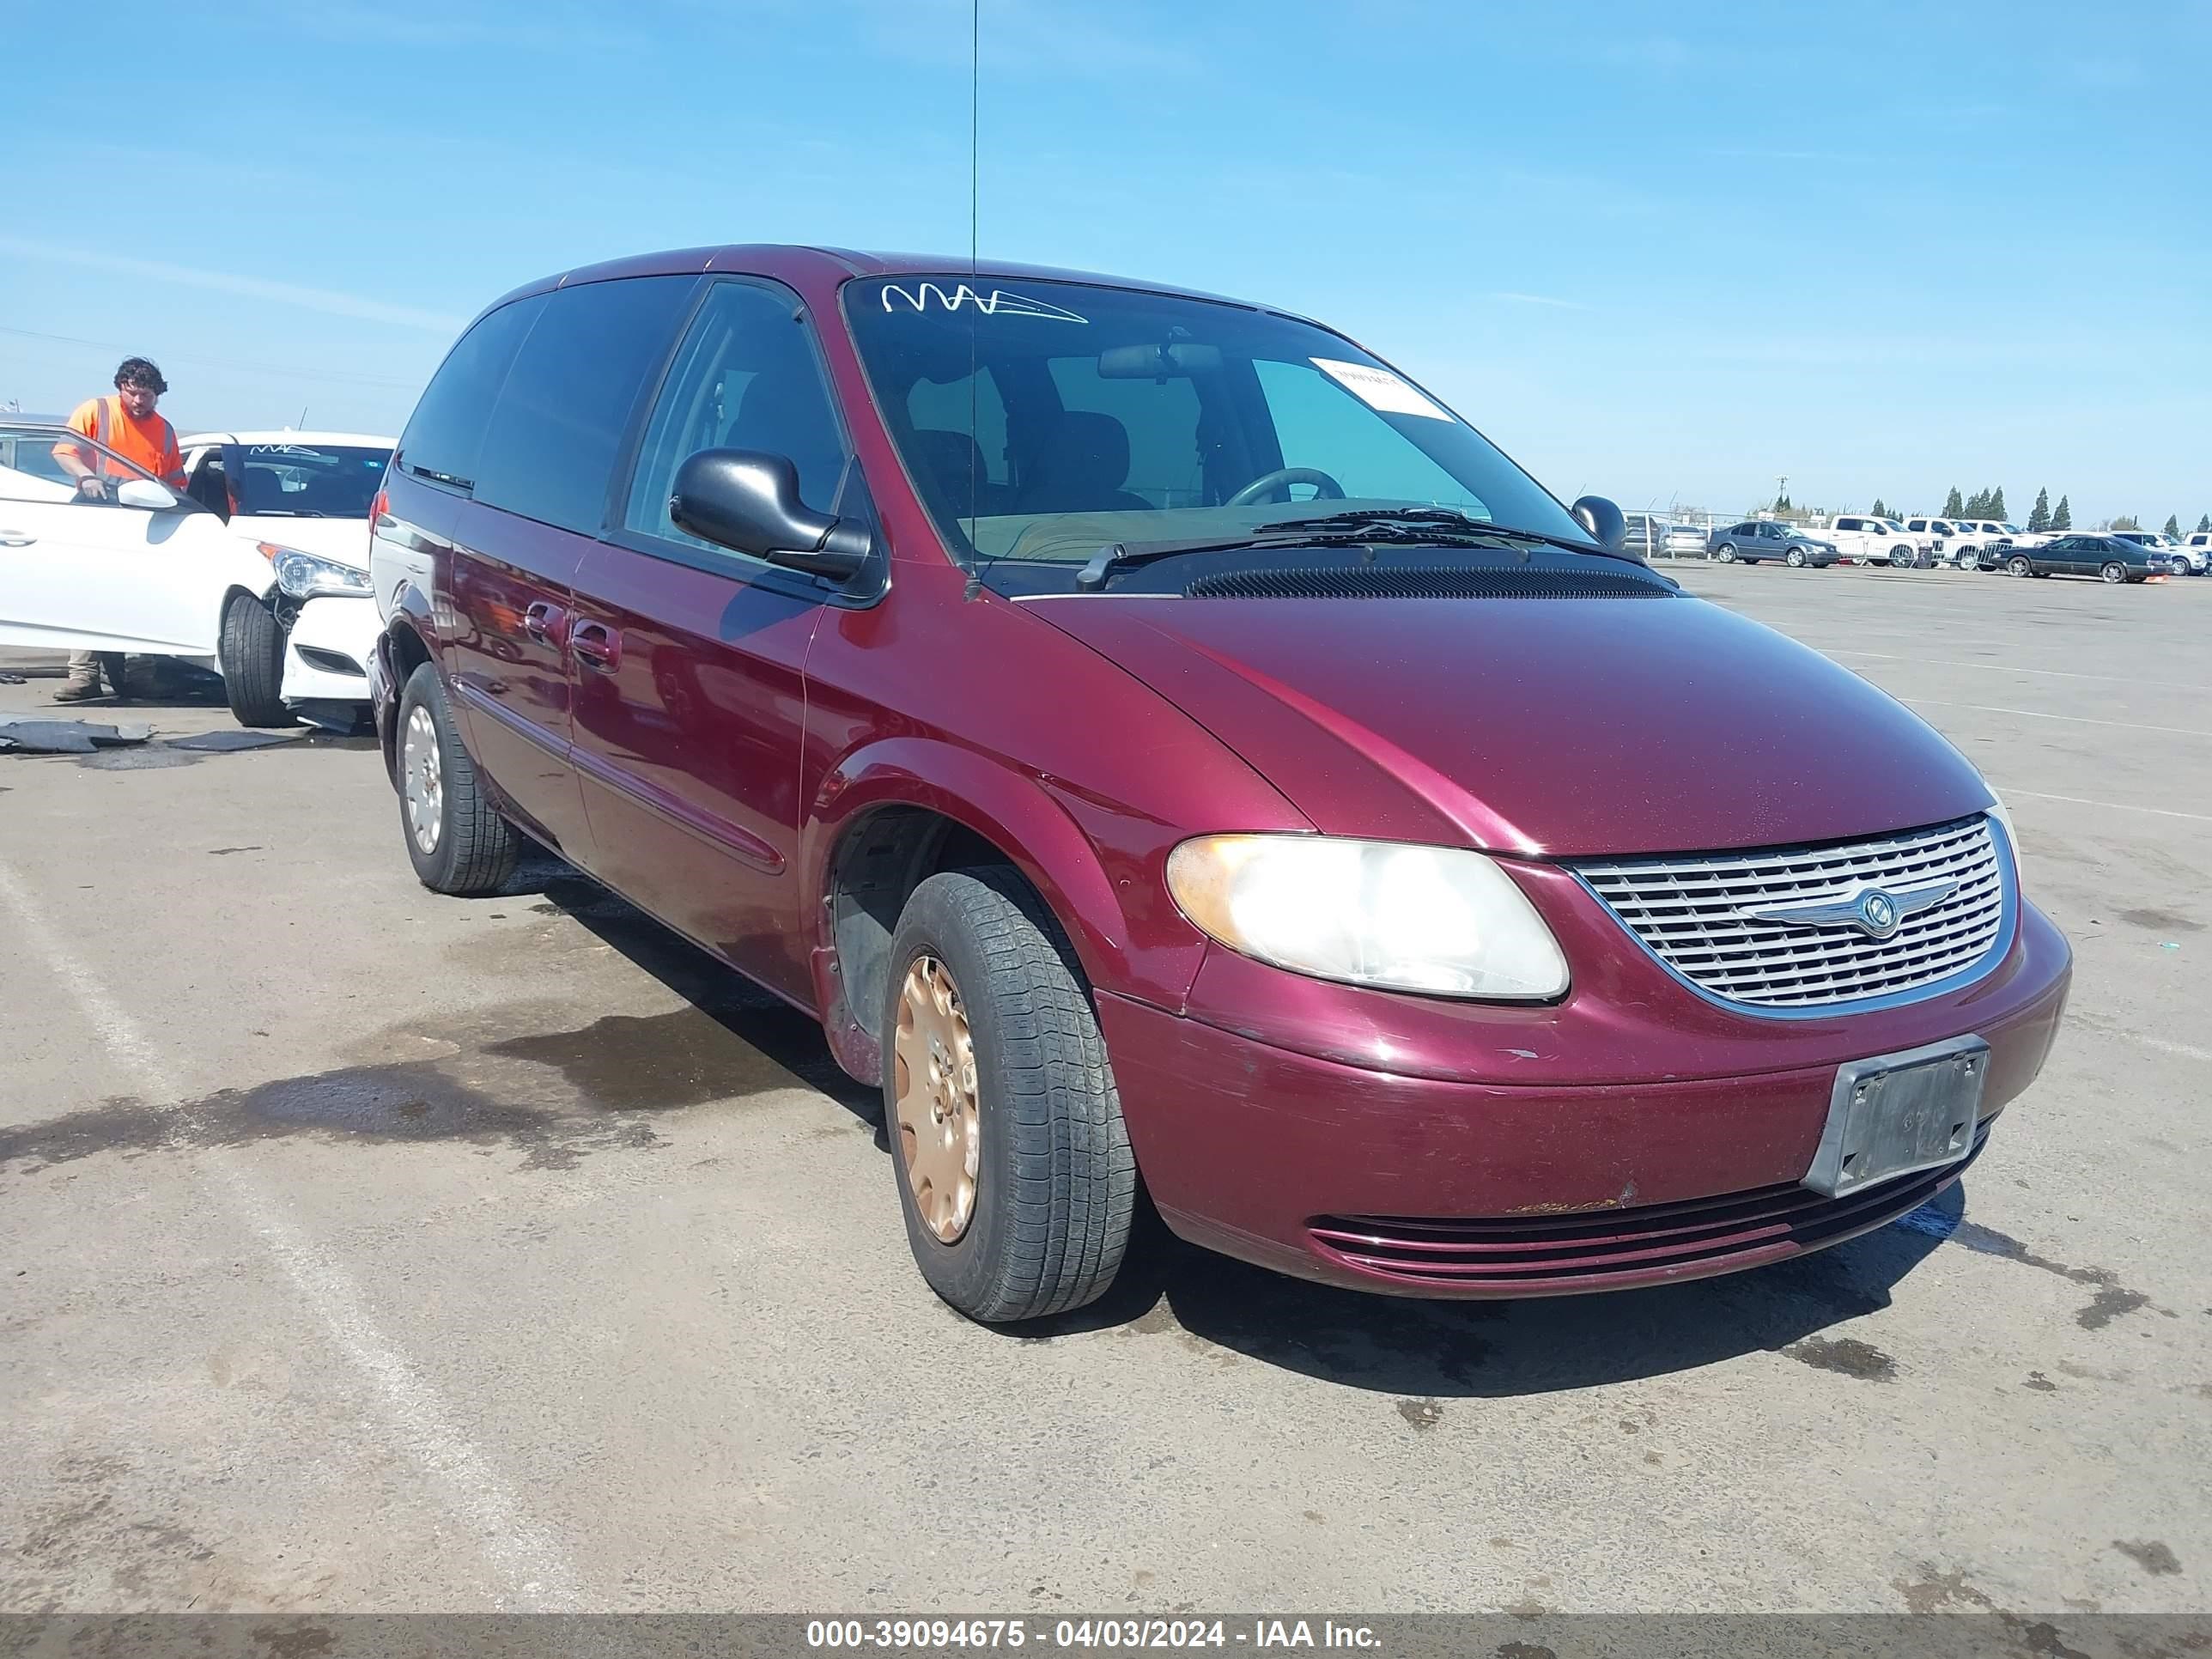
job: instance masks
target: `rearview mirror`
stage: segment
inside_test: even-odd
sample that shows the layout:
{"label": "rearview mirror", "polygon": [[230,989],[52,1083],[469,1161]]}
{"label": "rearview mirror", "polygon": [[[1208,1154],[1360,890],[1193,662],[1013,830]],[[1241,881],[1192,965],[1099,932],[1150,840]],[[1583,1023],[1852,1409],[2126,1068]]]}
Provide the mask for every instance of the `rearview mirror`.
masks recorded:
{"label": "rearview mirror", "polygon": [[1099,353],[1097,370],[1101,378],[1154,379],[1183,378],[1219,371],[1223,365],[1222,351],[1218,346],[1194,343],[1141,344],[1112,347]]}
{"label": "rearview mirror", "polygon": [[1577,521],[1607,550],[1619,551],[1626,535],[1626,520],[1622,511],[1609,499],[1587,495],[1576,500],[1571,510]]}
{"label": "rearview mirror", "polygon": [[167,486],[153,479],[129,479],[121,483],[115,490],[118,505],[153,511],[167,511],[179,506],[182,499]]}
{"label": "rearview mirror", "polygon": [[866,525],[815,512],[803,503],[796,467],[788,457],[769,453],[712,448],[691,455],[678,469],[670,500],[671,517],[678,526],[706,541],[787,568],[843,581],[861,568],[872,551],[873,538]]}

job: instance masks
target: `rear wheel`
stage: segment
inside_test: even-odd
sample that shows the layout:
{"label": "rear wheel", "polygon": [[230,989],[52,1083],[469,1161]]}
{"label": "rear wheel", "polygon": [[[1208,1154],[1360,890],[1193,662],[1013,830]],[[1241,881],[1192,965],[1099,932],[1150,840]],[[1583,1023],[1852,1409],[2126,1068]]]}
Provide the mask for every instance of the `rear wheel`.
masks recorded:
{"label": "rear wheel", "polygon": [[400,805],[403,831],[410,860],[422,884],[435,891],[456,896],[481,896],[497,891],[511,876],[520,854],[521,836],[495,809],[462,743],[434,665],[418,665],[405,684],[398,715]]}
{"label": "rear wheel", "polygon": [[1110,1286],[1125,1254],[1136,1206],[1136,1170],[1091,1000],[1060,929],[1018,876],[1004,867],[937,873],[915,889],[895,931],[883,1024],[883,1087],[894,1172],[911,1249],[923,1276],[942,1299],[979,1322],[1006,1323],[1058,1313],[1093,1301]]}
{"label": "rear wheel", "polygon": [[1737,553],[1734,544],[1724,543],[1716,547],[1712,556],[1715,561],[1723,563],[1732,563],[1737,562]]}
{"label": "rear wheel", "polygon": [[286,640],[284,629],[269,608],[252,595],[236,593],[223,612],[218,643],[218,655],[228,706],[240,724],[249,728],[289,727],[296,722],[282,701],[281,691]]}

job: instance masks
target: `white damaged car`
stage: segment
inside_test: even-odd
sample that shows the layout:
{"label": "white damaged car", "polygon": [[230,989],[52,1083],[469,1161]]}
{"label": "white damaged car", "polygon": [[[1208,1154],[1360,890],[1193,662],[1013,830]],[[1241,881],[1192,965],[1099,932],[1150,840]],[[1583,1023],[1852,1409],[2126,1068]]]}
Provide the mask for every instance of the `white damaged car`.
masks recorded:
{"label": "white damaged car", "polygon": [[[379,626],[366,574],[369,510],[392,445],[365,435],[290,433],[204,434],[183,441],[189,494],[182,496],[114,453],[64,427],[0,422],[0,644],[38,649],[144,653],[183,659],[220,672],[233,713],[246,726],[283,726],[299,720],[348,732],[364,716],[369,695],[365,665]],[[54,453],[74,449],[82,465],[94,457],[106,488],[90,496]]]}

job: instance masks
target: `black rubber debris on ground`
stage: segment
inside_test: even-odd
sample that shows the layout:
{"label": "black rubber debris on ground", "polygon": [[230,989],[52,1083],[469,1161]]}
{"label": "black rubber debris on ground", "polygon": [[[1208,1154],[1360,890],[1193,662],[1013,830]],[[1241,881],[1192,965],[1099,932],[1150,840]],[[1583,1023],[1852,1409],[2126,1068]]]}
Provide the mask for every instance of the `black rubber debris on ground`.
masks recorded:
{"label": "black rubber debris on ground", "polygon": [[298,741],[301,734],[296,732],[285,732],[240,730],[216,732],[165,740],[167,747],[189,750],[224,753],[264,748]]}
{"label": "black rubber debris on ground", "polygon": [[97,748],[143,744],[152,736],[151,727],[139,725],[121,726],[71,720],[29,720],[0,723],[0,750],[46,754],[92,754]]}

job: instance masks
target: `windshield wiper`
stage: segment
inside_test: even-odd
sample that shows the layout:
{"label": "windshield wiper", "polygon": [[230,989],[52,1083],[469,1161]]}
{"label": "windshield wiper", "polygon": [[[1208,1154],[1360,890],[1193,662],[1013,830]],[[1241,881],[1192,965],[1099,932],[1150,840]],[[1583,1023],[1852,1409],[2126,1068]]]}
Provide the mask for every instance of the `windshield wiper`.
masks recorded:
{"label": "windshield wiper", "polygon": [[1078,591],[1095,591],[1103,587],[1115,571],[1136,568],[1164,558],[1188,553],[1241,550],[1256,547],[1285,544],[1317,548],[1370,546],[1378,540],[1397,541],[1434,538],[1413,538],[1395,532],[1382,535],[1355,535],[1339,531],[1291,536],[1268,526],[1236,538],[1115,544],[1103,546],[1075,576]]}
{"label": "windshield wiper", "polygon": [[[1264,532],[1290,532],[1310,527],[1331,531],[1357,531],[1365,528],[1401,532],[1389,538],[1393,540],[1437,539],[1439,532],[1454,539],[1493,538],[1552,546],[1575,552],[1607,555],[1610,550],[1593,540],[1579,540],[1496,523],[1452,509],[1435,507],[1357,510],[1304,520],[1281,521],[1260,527]],[[1417,529],[1425,534],[1407,534]]]}
{"label": "windshield wiper", "polygon": [[1404,508],[1353,512],[1264,525],[1241,537],[1107,544],[1100,549],[1076,575],[1075,586],[1080,592],[1102,590],[1115,572],[1181,554],[1243,550],[1268,545],[1291,545],[1318,548],[1448,544],[1515,544],[1549,545],[1579,553],[1615,556],[1598,544],[1492,523],[1444,508]]}

